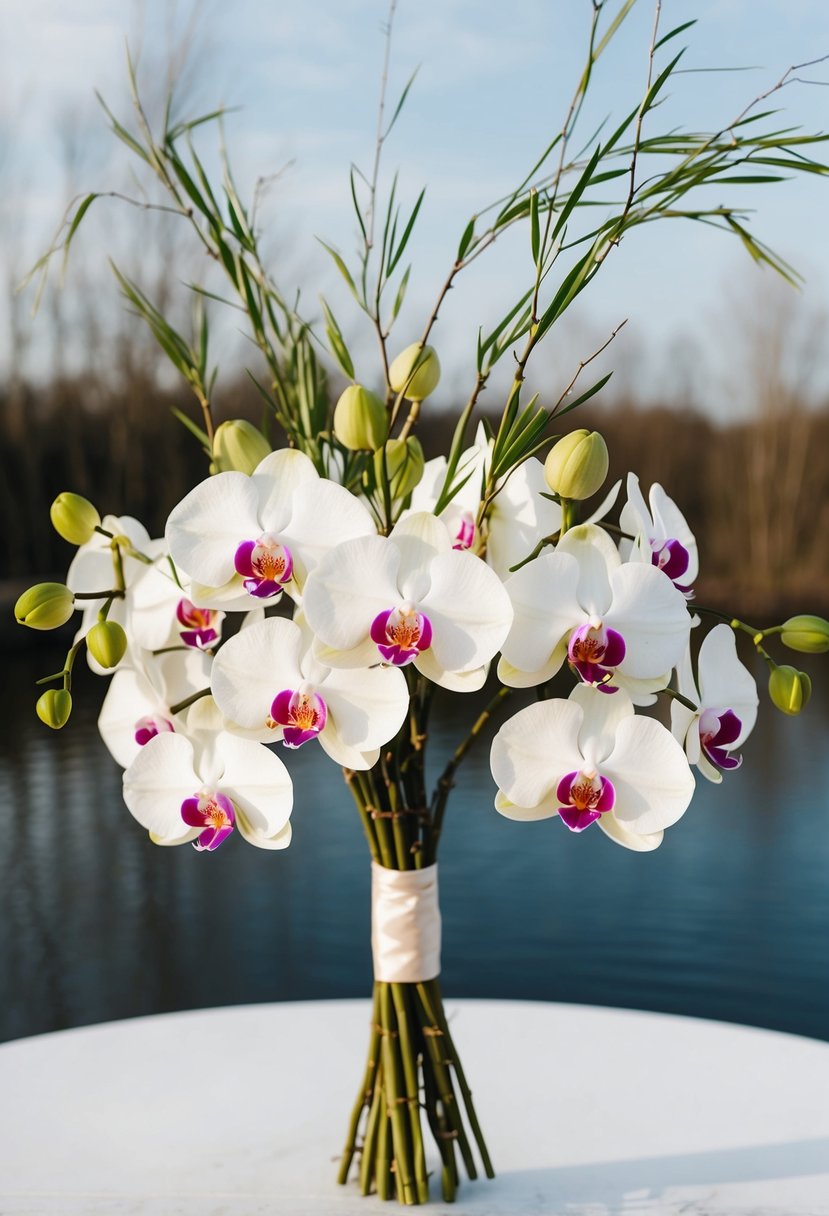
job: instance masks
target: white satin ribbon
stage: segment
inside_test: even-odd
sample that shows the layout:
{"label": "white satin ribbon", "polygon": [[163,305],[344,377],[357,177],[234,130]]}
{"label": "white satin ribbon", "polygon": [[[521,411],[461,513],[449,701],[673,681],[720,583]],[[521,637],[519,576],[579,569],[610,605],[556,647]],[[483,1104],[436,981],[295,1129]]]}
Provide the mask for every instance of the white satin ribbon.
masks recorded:
{"label": "white satin ribbon", "polygon": [[374,976],[376,980],[387,982],[423,982],[437,977],[440,972],[441,922],[438,898],[437,863],[418,870],[396,871],[372,862],[372,930],[371,934]]}

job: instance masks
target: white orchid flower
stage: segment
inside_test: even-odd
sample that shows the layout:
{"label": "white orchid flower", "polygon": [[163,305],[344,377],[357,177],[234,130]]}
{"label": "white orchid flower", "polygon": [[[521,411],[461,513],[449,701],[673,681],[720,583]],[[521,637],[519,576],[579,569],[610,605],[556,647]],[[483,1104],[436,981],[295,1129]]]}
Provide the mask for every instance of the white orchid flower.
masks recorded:
{"label": "white orchid flower", "polygon": [[143,652],[144,662],[137,668],[121,668],[115,672],[100,712],[98,726],[105,745],[118,764],[125,768],[129,766],[143,746],[158,734],[178,731],[190,737],[185,714],[173,715],[171,708],[210,684],[210,658],[199,650],[185,650],[153,657]]}
{"label": "white orchid flower", "polygon": [[[90,540],[78,548],[67,573],[67,585],[73,593],[86,595],[116,589],[116,579],[110,538],[96,532]],[[151,567],[122,548],[120,552],[126,595],[113,598],[107,619],[124,627],[131,642],[127,625],[128,607],[136,588]],[[164,543],[161,539],[151,540],[143,524],[129,516],[105,516],[101,526],[113,535],[126,537],[133,549],[147,557],[154,559],[163,551]],[[96,622],[98,615],[109,597],[103,596],[98,599],[85,599],[79,602],[82,607],[82,621],[75,640],[83,637]],[[88,653],[89,667],[98,674],[111,674],[112,669],[105,669]],[[126,666],[130,661],[129,650],[118,666]]]}
{"label": "white orchid flower", "polygon": [[581,832],[595,822],[613,841],[636,851],[652,851],[662,842],[663,832],[684,814],[694,792],[694,780],[683,750],[667,729],[653,719],[636,716],[630,699],[623,693],[615,697],[603,697],[597,690],[579,684],[568,699],[551,699],[523,708],[499,729],[491,748],[491,771],[498,787],[495,808],[507,818],[530,821],[558,816],[572,832]]}
{"label": "white orchid flower", "polygon": [[465,691],[482,686],[486,677],[486,665],[502,644],[511,624],[512,610],[504,587],[493,571],[471,553],[453,549],[453,538],[444,523],[428,513],[418,513],[398,522],[388,538],[380,536],[362,537],[340,545],[325,557],[307,580],[302,606],[309,626],[317,637],[315,652],[320,661],[332,667],[365,667],[381,661],[400,667],[412,663],[424,676],[449,689]]}
{"label": "white orchid flower", "polygon": [[148,741],[124,773],[124,800],[135,819],[147,829],[154,844],[174,845],[192,842],[198,851],[213,851],[236,829],[251,844],[268,849],[287,848],[291,838],[290,817],[293,800],[292,782],[282,761],[263,745],[222,732],[214,738],[213,745],[196,752],[191,741],[179,733],[162,733]]}
{"label": "white orchid flower", "polygon": [[222,472],[198,484],[173,510],[167,522],[166,536],[173,561],[192,581],[191,600],[199,606],[238,611],[247,609],[257,602],[276,602],[284,589],[297,598],[308,574],[329,549],[343,541],[376,532],[368,510],[343,487],[319,476],[310,459],[296,450],[283,450],[268,454],[250,477],[240,472]]}
{"label": "white orchid flower", "polygon": [[698,659],[698,688],[693,675],[689,649],[678,668],[679,692],[699,707],[694,711],[674,699],[671,705],[672,730],[678,741],[684,744],[689,763],[698,767],[703,776],[715,783],[722,782],[722,772],[740,767],[743,758],[730,754],[746,740],[757,720],[758,696],[754,678],[737,657],[735,636],[729,625],[723,623],[715,626],[702,642]]}
{"label": "white orchid flower", "polygon": [[591,523],[569,529],[553,553],[545,553],[514,573],[505,585],[515,610],[514,624],[504,645],[498,674],[503,683],[516,687],[529,687],[550,679],[567,659],[581,680],[610,694],[623,687],[637,704],[649,704],[653,693],[665,687],[687,644],[691,623],[684,597],[660,569],[637,563],[623,564],[615,545],[601,528]]}
{"label": "white orchid flower", "polygon": [[[486,560],[502,580],[508,577],[510,568],[528,555],[542,537],[558,531],[561,525],[561,510],[559,505],[542,496],[550,491],[544,478],[543,464],[535,457],[531,457],[514,470],[505,481],[490,507],[487,521]],[[480,539],[477,534],[476,523],[481,504],[482,489],[491,461],[492,441],[487,439],[483,425],[479,424],[473,445],[463,453],[459,461],[456,478],[465,482],[440,515],[454,538],[454,548],[475,550]],[[412,494],[411,511],[432,511],[444,486],[447,467],[446,457],[441,456],[427,462],[422,479]]]}
{"label": "white orchid flower", "polygon": [[379,665],[369,669],[331,669],[316,661],[298,624],[285,619],[271,618],[247,628],[224,644],[214,661],[211,678],[213,697],[225,716],[253,738],[263,741],[281,739],[288,748],[296,748],[318,737],[321,748],[337,763],[352,769],[368,769],[378,760],[380,747],[396,734],[408,713],[409,695],[403,672]]}
{"label": "white orchid flower", "polygon": [[152,652],[179,646],[210,651],[221,639],[222,623],[226,614],[210,607],[196,607],[190,598],[190,583],[183,574],[175,575],[165,552],[144,574],[136,584],[127,606],[126,629],[131,642],[147,651]]}
{"label": "white orchid flower", "polygon": [[639,560],[655,565],[665,573],[683,594],[690,597],[699,569],[697,543],[683,514],[658,483],[652,485],[649,494],[649,510],[642,494],[637,476],[629,472],[627,480],[627,500],[620,514],[620,528],[634,537],[634,541],[623,539],[620,549],[624,561]]}

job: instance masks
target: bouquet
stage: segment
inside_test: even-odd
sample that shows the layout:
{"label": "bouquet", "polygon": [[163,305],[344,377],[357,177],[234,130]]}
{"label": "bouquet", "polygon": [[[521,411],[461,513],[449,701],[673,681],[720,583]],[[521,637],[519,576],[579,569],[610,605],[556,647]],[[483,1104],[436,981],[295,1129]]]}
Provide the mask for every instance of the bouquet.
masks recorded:
{"label": "bouquet", "polygon": [[[455,1198],[461,1163],[469,1177],[494,1173],[441,995],[438,854],[444,818],[464,757],[494,719],[500,725],[490,747],[496,811],[514,821],[553,819],[560,832],[598,831],[631,852],[652,852],[689,807],[697,775],[719,783],[735,768],[758,711],[757,684],[737,649],[738,638],[767,664],[769,698],[783,713],[798,714],[811,694],[807,674],[771,655],[772,642],[806,654],[829,651],[829,622],[805,613],[765,628],[695,602],[699,551],[681,509],[658,483],[644,492],[634,471],[608,489],[609,454],[603,437],[564,418],[603,389],[608,375],[585,387],[582,373],[615,335],[580,363],[554,402],[525,392],[528,364],[544,338],[635,230],[661,219],[703,223],[737,237],[754,259],[791,278],[790,267],[755,238],[738,208],[700,200],[700,187],[766,182],[785,172],[828,172],[809,152],[824,137],[779,129],[757,100],[717,131],[654,131],[657,107],[681,60],[675,41],[693,22],[662,32],[657,4],[640,97],[612,122],[579,143],[581,107],[604,54],[634,3],[593,3],[586,60],[564,121],[516,188],[469,219],[432,310],[413,343],[393,338],[411,273],[405,258],[425,194],[407,211],[397,202],[397,179],[382,189],[381,155],[410,87],[387,118],[384,71],[375,161],[370,175],[353,168],[348,192],[359,237],[356,259],[327,246],[352,303],[376,338],[377,364],[359,368],[330,302],[310,320],[264,265],[254,213],[240,198],[227,161],[217,182],[201,163],[193,135],[216,114],[152,129],[131,71],[135,117],[131,127],[106,110],[112,129],[164,194],[160,206],[177,214],[227,281],[259,356],[252,375],[266,407],[262,428],[238,418],[215,424],[207,307],[219,294],[197,285],[194,336],[183,336],[134,282],[115,270],[123,294],[193,391],[199,414],[179,417],[205,451],[207,476],[170,510],[163,538],[154,538],[131,516],[105,515],[78,493],[59,494],[50,511],[57,533],[77,548],[64,584],[38,584],[21,595],[15,615],[27,627],[53,630],[81,611],[81,621],[61,671],[45,677],[36,713],[47,726],[60,730],[72,715],[72,667],[83,650],[93,671],[113,675],[98,722],[105,745],[122,768],[125,806],[153,843],[212,853],[241,839],[277,853],[291,842],[291,751],[314,747],[341,768],[366,838],[372,866],[373,1009],[367,1061],[347,1130],[338,1180],[356,1172],[361,1190],[415,1205],[429,1200],[428,1140],[435,1144],[444,1200]],[[448,451],[426,461],[416,429],[441,376],[435,325],[455,279],[509,229],[526,229],[526,287],[488,332],[471,319],[474,376]],[[436,686],[462,699],[491,681],[493,694],[430,789],[426,766],[431,702]],[[481,396],[502,359],[513,367],[512,381],[496,413],[481,414]],[[98,194],[75,201],[52,251],[66,251]],[[569,671],[570,695],[555,695],[550,682]],[[333,404],[331,364],[347,383]],[[668,724],[644,709],[668,702]],[[524,707],[508,712],[512,691],[523,689]]]}

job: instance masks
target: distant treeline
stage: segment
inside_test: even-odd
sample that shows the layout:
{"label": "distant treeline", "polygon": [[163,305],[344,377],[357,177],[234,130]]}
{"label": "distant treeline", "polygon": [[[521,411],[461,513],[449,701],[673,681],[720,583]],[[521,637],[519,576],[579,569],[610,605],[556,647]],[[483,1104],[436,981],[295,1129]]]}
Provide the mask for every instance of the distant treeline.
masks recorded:
{"label": "distant treeline", "polygon": [[[623,402],[567,418],[567,424],[600,428],[610,445],[612,478],[637,471],[644,491],[657,479],[682,508],[698,538],[701,554],[700,601],[737,608],[750,620],[762,625],[765,614],[794,606],[824,611],[829,607],[829,412],[793,405],[749,422],[722,426],[691,410],[644,408]],[[130,378],[129,387],[117,393],[88,378],[66,379],[39,389],[23,385],[0,391],[2,452],[0,557],[4,579],[17,582],[63,571],[71,552],[50,528],[48,506],[56,494],[68,488],[90,497],[102,512],[136,515],[157,536],[173,504],[206,473],[206,461],[198,443],[170,413],[173,406],[195,417],[193,399],[185,392],[161,391],[153,374],[143,384],[140,373]],[[424,410],[419,433],[428,457],[447,450],[454,422],[453,415]],[[226,415],[261,420],[260,398],[242,381],[231,391],[223,390]]]}

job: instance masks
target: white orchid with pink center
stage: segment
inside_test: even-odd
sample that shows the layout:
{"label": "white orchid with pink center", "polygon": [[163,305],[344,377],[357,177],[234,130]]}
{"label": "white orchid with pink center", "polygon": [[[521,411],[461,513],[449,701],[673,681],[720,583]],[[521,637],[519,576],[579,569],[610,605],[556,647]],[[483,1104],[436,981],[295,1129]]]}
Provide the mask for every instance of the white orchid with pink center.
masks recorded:
{"label": "white orchid with pink center", "polygon": [[694,782],[685,754],[670,732],[655,720],[636,715],[630,699],[622,691],[616,697],[604,697],[595,689],[579,684],[567,700],[558,698],[539,702],[520,710],[499,729],[491,748],[491,770],[498,789],[494,806],[506,818],[528,821],[559,817],[572,832],[581,832],[595,823],[614,841],[635,851],[652,851],[662,842],[664,830],[681,819],[693,795]]}
{"label": "white orchid with pink center", "polygon": [[695,538],[684,516],[675,503],[657,482],[652,485],[649,494],[649,506],[645,503],[636,474],[629,473],[627,480],[627,500],[620,514],[620,528],[635,539],[623,539],[619,547],[624,560],[640,560],[655,565],[665,573],[683,594],[690,597],[699,571],[698,552]]}
{"label": "white orchid with pink center", "polygon": [[395,668],[380,665],[367,669],[330,669],[315,659],[299,625],[286,619],[270,618],[247,628],[223,645],[213,664],[211,683],[214,700],[229,721],[229,729],[242,728],[250,737],[264,741],[281,739],[288,748],[297,748],[315,739],[335,762],[352,769],[365,770],[378,761],[380,748],[396,734],[408,714],[409,696],[404,674]]}
{"label": "white orchid with pink center", "polygon": [[686,647],[691,623],[684,597],[659,568],[641,563],[623,563],[607,532],[592,523],[569,529],[553,553],[546,552],[514,573],[505,584],[514,608],[514,623],[503,646],[498,676],[510,687],[530,687],[550,679],[567,660],[580,679],[608,694],[624,688],[637,704],[648,704],[654,692],[666,687],[673,667],[678,663]]}
{"label": "white orchid with pink center", "polygon": [[284,590],[298,599],[309,573],[327,551],[344,541],[376,532],[368,510],[342,486],[319,476],[310,459],[299,451],[288,449],[269,454],[250,476],[239,472],[221,472],[198,484],[173,510],[167,522],[166,536],[173,562],[191,580],[191,602],[202,607],[245,611],[257,604],[277,602]]}
{"label": "white orchid with pink center", "polygon": [[154,562],[137,582],[128,602],[126,629],[131,640],[146,651],[153,652],[179,647],[191,648],[205,651],[212,650],[220,641],[225,613],[210,607],[198,607],[192,603],[190,584],[182,572],[176,571],[165,553]]}
{"label": "white orchid with pink center", "polygon": [[417,513],[399,521],[389,536],[362,537],[337,546],[320,563],[307,581],[303,602],[305,616],[317,639],[314,649],[319,660],[332,667],[365,667],[382,661],[402,668],[412,663],[421,674],[446,688],[463,691],[481,687],[486,677],[486,666],[505,640],[513,617],[510,601],[497,575],[472,553],[454,548],[454,539],[444,522],[427,513]]}
{"label": "white orchid with pink center", "polygon": [[[488,511],[486,530],[486,560],[503,580],[508,577],[511,566],[526,558],[540,539],[559,530],[561,523],[561,507],[550,499],[542,462],[531,456],[506,477]],[[453,536],[455,548],[476,550],[480,540],[476,524],[482,502],[482,490],[491,460],[492,441],[487,438],[483,425],[479,424],[473,445],[462,454],[454,480],[463,484],[440,515]],[[446,480],[447,458],[440,456],[427,462],[422,479],[412,494],[411,509],[431,511],[437,502]]]}
{"label": "white orchid with pink center", "polygon": [[247,842],[264,849],[281,849],[289,846],[291,835],[290,818],[293,802],[292,782],[283,763],[268,747],[221,731],[211,737],[209,745],[200,747],[180,733],[160,733],[143,746],[124,774],[124,799],[132,815],[149,833],[154,843],[168,846],[192,842],[198,851],[215,851],[236,829]]}
{"label": "white orchid with pink center", "polygon": [[135,667],[121,667],[113,676],[98,718],[99,731],[110,753],[119,765],[125,768],[129,766],[142,747],[158,734],[177,731],[189,736],[185,714],[174,714],[172,708],[202,690],[209,683],[210,658],[197,649],[187,649],[157,656],[134,650],[134,654],[143,654],[143,662]]}
{"label": "white orchid with pink center", "polygon": [[715,626],[701,643],[698,660],[698,680],[694,679],[690,651],[686,652],[678,669],[678,691],[699,708],[694,711],[675,699],[671,705],[671,722],[674,735],[685,747],[689,763],[696,766],[709,781],[721,783],[723,772],[740,767],[741,757],[731,754],[744,743],[756,723],[758,696],[754,678],[737,657],[735,636],[729,625],[723,623]]}

